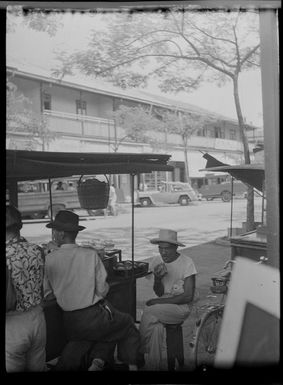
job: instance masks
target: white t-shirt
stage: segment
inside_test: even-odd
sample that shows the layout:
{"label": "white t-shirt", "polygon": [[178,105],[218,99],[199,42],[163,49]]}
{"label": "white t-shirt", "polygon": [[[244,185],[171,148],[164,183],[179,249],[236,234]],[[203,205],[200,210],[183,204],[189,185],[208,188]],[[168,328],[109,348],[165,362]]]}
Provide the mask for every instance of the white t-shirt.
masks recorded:
{"label": "white t-shirt", "polygon": [[[165,263],[168,273],[162,278],[162,282],[164,286],[164,294],[171,294],[174,285],[179,285],[180,281],[184,282],[185,278],[189,277],[189,276],[197,274],[197,272],[193,260],[188,256],[180,253],[180,256],[174,261],[170,263]],[[159,254],[158,256],[154,257],[150,265],[150,270],[153,271],[154,267],[160,263],[164,263],[164,262]]]}

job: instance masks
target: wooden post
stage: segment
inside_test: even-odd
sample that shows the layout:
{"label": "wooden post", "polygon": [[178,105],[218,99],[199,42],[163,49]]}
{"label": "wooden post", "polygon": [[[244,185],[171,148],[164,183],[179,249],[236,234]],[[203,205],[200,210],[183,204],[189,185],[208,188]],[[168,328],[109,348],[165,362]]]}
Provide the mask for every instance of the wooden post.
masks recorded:
{"label": "wooden post", "polygon": [[278,54],[279,48],[277,36],[278,36],[278,31],[277,27],[278,21],[276,9],[260,9],[260,31],[261,53],[262,98],[263,106],[264,138],[265,169],[266,195],[266,199],[267,247],[267,251],[268,263],[278,268],[279,266],[279,165],[279,59]]}

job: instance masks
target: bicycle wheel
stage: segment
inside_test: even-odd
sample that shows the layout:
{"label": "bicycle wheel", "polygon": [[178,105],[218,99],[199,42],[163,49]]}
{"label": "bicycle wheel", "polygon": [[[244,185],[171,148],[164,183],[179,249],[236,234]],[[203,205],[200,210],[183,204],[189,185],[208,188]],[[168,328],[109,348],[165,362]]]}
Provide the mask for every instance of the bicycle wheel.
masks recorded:
{"label": "bicycle wheel", "polygon": [[214,365],[214,362],[221,323],[223,314],[224,305],[212,310],[205,314],[202,319],[196,335],[194,350],[195,368],[202,368]]}

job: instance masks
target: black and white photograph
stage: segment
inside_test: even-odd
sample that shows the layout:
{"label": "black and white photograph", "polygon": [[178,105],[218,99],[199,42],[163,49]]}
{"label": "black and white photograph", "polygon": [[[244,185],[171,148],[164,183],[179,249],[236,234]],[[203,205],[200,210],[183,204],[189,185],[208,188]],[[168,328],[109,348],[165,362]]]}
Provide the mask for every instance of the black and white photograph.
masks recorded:
{"label": "black and white photograph", "polygon": [[128,378],[127,384],[175,382],[197,383],[199,377],[233,372],[253,373],[264,383],[279,383],[280,339],[279,198],[279,18],[282,1],[243,1],[190,1],[92,2],[0,2],[0,7],[6,18],[6,301],[4,369],[6,374],[30,372],[53,376],[65,373],[83,373],[99,383],[111,383],[110,378]]}

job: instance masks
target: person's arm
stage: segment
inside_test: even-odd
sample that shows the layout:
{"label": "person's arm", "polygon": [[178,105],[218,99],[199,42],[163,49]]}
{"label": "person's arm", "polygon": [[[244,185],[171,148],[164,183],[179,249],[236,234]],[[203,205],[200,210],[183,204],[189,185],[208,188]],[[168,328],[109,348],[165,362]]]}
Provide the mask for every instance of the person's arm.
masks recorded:
{"label": "person's arm", "polygon": [[43,297],[45,301],[47,301],[51,300],[56,299],[55,295],[54,295],[52,287],[48,278],[46,263],[45,264],[44,272],[43,283]]}
{"label": "person's arm", "polygon": [[49,281],[46,276],[45,278],[44,276],[43,288],[44,296],[44,300],[47,301],[51,300],[56,299]]}
{"label": "person's arm", "polygon": [[164,286],[162,282],[162,277],[157,277],[159,276],[154,275],[154,280],[153,289],[155,293],[158,297],[161,297],[164,293]]}
{"label": "person's arm", "polygon": [[96,294],[104,298],[105,298],[109,290],[109,285],[106,281],[107,277],[107,273],[104,265],[102,261],[98,255],[96,251],[94,251],[96,255],[95,256],[95,288]]}
{"label": "person's arm", "polygon": [[184,293],[171,297],[150,299],[150,300],[146,302],[147,306],[149,306],[157,304],[178,304],[178,305],[191,303],[190,302],[194,299],[195,285],[195,275],[192,275],[184,279]]}

